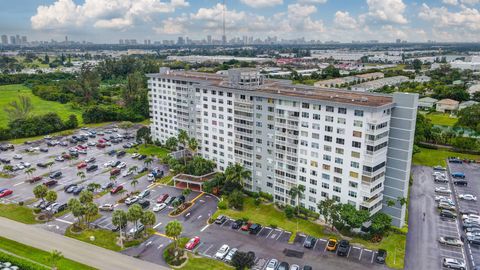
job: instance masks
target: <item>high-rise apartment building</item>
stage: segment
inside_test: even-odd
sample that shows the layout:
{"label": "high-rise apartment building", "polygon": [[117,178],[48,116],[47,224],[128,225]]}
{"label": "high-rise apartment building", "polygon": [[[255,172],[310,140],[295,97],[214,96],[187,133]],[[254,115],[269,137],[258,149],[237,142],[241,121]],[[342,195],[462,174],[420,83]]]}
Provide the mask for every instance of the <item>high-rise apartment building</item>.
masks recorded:
{"label": "high-rise apartment building", "polygon": [[1,41],[3,45],[7,45],[8,43],[8,36],[6,35],[2,35],[1,37]]}
{"label": "high-rise apartment building", "polygon": [[228,76],[191,72],[177,71],[161,68],[159,73],[148,75],[150,111],[152,120],[151,131],[153,138],[163,143],[171,136],[176,136],[179,130],[185,130],[199,142],[198,154],[216,162],[218,170],[223,170],[230,164],[239,163],[252,172],[251,179],[247,180],[245,186],[248,190],[269,192],[277,203],[293,204],[288,191],[294,186],[305,185],[305,193],[300,202],[302,206],[316,211],[318,203],[326,198],[332,198],[342,203],[349,203],[372,214],[382,210],[392,216],[394,225],[403,227],[405,216],[405,206],[398,203],[392,207],[388,207],[386,202],[407,195],[418,95],[399,93],[392,96],[296,85],[276,80],[267,80],[255,69],[233,69],[228,71]]}

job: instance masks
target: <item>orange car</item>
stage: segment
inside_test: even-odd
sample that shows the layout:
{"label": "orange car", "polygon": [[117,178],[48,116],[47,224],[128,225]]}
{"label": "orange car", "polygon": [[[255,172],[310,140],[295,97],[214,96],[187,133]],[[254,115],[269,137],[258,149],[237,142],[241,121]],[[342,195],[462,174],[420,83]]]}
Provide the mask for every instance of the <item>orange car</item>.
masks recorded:
{"label": "orange car", "polygon": [[327,251],[335,251],[337,248],[337,243],[338,243],[336,239],[331,238],[328,240],[327,247]]}

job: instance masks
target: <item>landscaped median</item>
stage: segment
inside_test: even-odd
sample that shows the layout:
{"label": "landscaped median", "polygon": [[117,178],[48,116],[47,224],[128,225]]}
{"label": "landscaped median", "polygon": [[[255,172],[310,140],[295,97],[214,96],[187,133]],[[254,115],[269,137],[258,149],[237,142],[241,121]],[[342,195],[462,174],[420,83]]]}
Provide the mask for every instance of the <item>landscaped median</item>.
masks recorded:
{"label": "landscaped median", "polygon": [[[50,253],[46,251],[34,248],[12,240],[0,236],[0,261],[9,261],[23,269],[28,270],[50,269],[53,265],[50,259]],[[68,270],[72,269],[79,270],[93,270],[94,268],[62,257],[57,263],[57,269],[62,270]],[[10,255],[12,254],[17,256]]]}
{"label": "landscaped median", "polygon": [[157,158],[161,159],[168,155],[170,152],[169,150],[155,145],[145,144],[143,144],[136,147],[132,148],[126,150],[127,153],[138,153],[142,155],[152,156],[156,156]]}
{"label": "landscaped median", "polygon": [[34,214],[32,209],[25,206],[21,206],[17,204],[0,204],[0,216],[26,224],[33,224],[40,223],[36,218],[35,214]]}
{"label": "landscaped median", "polygon": [[413,155],[413,159],[412,161],[414,165],[433,166],[440,165],[446,167],[446,159],[449,157],[459,157],[463,159],[476,160],[480,160],[480,155],[465,154],[451,151],[443,149],[431,149],[420,147],[420,152]]}
{"label": "landscaped median", "polygon": [[[252,222],[261,224],[262,226],[277,227],[292,232],[290,242],[293,242],[296,233],[299,232],[319,238],[326,238],[332,237],[340,239],[339,235],[330,234],[325,232],[325,227],[312,221],[296,218],[287,219],[284,212],[277,210],[273,203],[256,205],[253,198],[249,197],[244,200],[243,210],[239,211],[228,208],[224,210],[220,209],[211,217],[214,219],[220,215],[225,215],[234,219],[247,219]],[[386,249],[388,253],[387,262],[387,266],[397,269],[403,269],[405,252],[406,235],[392,230],[385,235],[380,243],[373,243],[357,237],[349,241],[353,244],[358,244],[368,249],[376,250],[379,249]]]}

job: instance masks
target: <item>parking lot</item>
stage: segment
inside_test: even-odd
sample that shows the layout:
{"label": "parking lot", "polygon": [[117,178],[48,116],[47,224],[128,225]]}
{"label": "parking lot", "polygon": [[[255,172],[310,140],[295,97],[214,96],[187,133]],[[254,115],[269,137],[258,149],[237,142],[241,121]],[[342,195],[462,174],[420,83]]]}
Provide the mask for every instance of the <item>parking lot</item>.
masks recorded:
{"label": "parking lot", "polygon": [[[460,194],[471,194],[478,197],[480,194],[480,165],[473,163],[463,163],[449,163],[449,168],[450,172],[461,172],[465,174],[465,178],[468,182],[468,186],[462,186],[452,185],[455,195],[457,199],[459,209],[471,209],[475,210],[480,211],[480,206],[478,201],[469,201],[458,198]],[[476,266],[480,266],[480,246],[469,244],[466,240],[465,247],[466,255],[470,263],[471,269]],[[465,236],[464,232],[461,233]]]}

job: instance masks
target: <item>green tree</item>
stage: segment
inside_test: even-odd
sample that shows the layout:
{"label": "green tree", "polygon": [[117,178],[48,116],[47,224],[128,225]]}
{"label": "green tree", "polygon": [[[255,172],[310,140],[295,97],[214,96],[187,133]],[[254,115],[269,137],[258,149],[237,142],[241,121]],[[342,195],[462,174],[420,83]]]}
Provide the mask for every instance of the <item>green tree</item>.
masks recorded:
{"label": "green tree", "polygon": [[175,137],[171,137],[167,139],[165,143],[165,147],[169,149],[170,150],[174,151],[177,150],[178,146],[178,139]]}
{"label": "green tree", "polygon": [[98,215],[98,207],[95,203],[91,202],[87,202],[84,206],[85,212],[85,221],[87,226],[90,226],[90,224],[95,216]]}
{"label": "green tree", "polygon": [[85,172],[81,171],[78,171],[77,174],[78,177],[83,181],[86,177],[86,176]]}
{"label": "green tree", "polygon": [[50,60],[48,54],[45,54],[43,62],[43,64],[49,64],[50,62]]}
{"label": "green tree", "polygon": [[112,223],[113,225],[118,227],[119,228],[120,240],[121,247],[123,248],[123,242],[122,231],[125,230],[128,221],[126,212],[122,210],[115,210],[112,214]]}
{"label": "green tree", "polygon": [[95,182],[92,182],[87,185],[87,190],[94,192],[100,189],[101,187],[101,185],[100,184]]}
{"label": "green tree", "polygon": [[[140,219],[141,223],[147,228],[150,228],[155,225],[156,221],[156,215],[151,211],[145,211]],[[145,231],[146,233],[146,230]]]}
{"label": "green tree", "polygon": [[81,191],[79,197],[79,201],[83,204],[92,203],[93,201],[93,193],[90,191],[86,189],[85,189]]}
{"label": "green tree", "polygon": [[48,191],[45,197],[45,200],[48,202],[52,203],[56,201],[58,197],[57,193],[55,191],[51,190],[49,191]]}
{"label": "green tree", "polygon": [[134,165],[130,167],[129,170],[130,172],[135,173],[137,172],[138,168],[138,166],[136,165]]}
{"label": "green tree", "polygon": [[284,209],[285,216],[289,219],[293,218],[295,211],[295,210],[292,206],[288,205],[286,205]]}
{"label": "green tree", "polygon": [[147,157],[144,161],[145,166],[148,167],[153,163],[153,159],[149,157]]}
{"label": "green tree", "polygon": [[7,114],[10,121],[13,121],[19,119],[24,119],[28,117],[34,108],[34,107],[31,101],[30,97],[29,97],[25,95],[19,95],[18,97],[18,101],[16,100],[12,101],[5,106],[4,110]]}
{"label": "green tree", "polygon": [[87,104],[92,103],[99,98],[99,92],[100,78],[98,74],[94,69],[92,65],[84,63],[81,68],[77,80],[79,86],[77,90],[77,95],[80,96],[80,101]]}
{"label": "green tree", "polygon": [[383,235],[391,226],[392,218],[386,214],[384,213],[379,212],[375,214],[374,214],[371,219],[371,225],[370,229],[371,229],[373,233]]}
{"label": "green tree", "polygon": [[299,215],[300,203],[299,201],[302,196],[303,198],[303,195],[305,191],[305,186],[301,185],[299,185],[291,187],[289,193],[293,202],[296,198],[296,201],[295,206],[297,210],[297,216]]}
{"label": "green tree", "polygon": [[122,122],[118,125],[120,129],[123,129],[125,134],[126,132],[127,134],[127,130],[133,127],[133,123],[129,121],[124,121]]}
{"label": "green tree", "polygon": [[420,72],[420,71],[422,67],[422,61],[418,59],[414,59],[412,63],[413,69],[414,67],[415,72],[418,72],[416,73]]}
{"label": "green tree", "polygon": [[52,270],[56,270],[58,265],[58,263],[63,257],[62,252],[61,252],[57,250],[52,250],[49,254],[47,260],[50,264],[52,266]]}
{"label": "green tree", "polygon": [[133,178],[135,179],[132,179],[131,183],[130,183],[133,188],[135,189],[136,186],[139,182],[137,178]]}
{"label": "green tree", "polygon": [[33,193],[36,199],[41,199],[43,202],[49,190],[48,189],[45,185],[41,184],[39,185],[38,185],[33,189]]}
{"label": "green tree", "polygon": [[[138,204],[131,205],[127,212],[127,217],[128,221],[133,222],[136,229],[138,227],[138,223],[139,219],[143,216],[143,211],[142,207]],[[136,237],[136,236],[137,235],[133,236]]]}
{"label": "green tree", "polygon": [[327,199],[320,202],[319,202],[317,206],[319,210],[320,215],[323,216],[324,219],[326,223],[331,225],[333,229],[333,224],[334,220],[338,220],[339,212],[339,206],[335,200],[333,199]]}
{"label": "green tree", "polygon": [[192,153],[193,157],[194,156],[198,148],[198,143],[196,139],[194,138],[189,138],[188,141],[188,148]]}
{"label": "green tree", "polygon": [[231,262],[235,269],[239,270],[250,269],[254,266],[255,262],[255,257],[251,255],[246,252],[241,251],[237,251],[233,256]]}
{"label": "green tree", "polygon": [[51,161],[47,163],[46,162],[47,168],[48,166],[50,173],[51,171],[52,166],[55,164],[53,161]]}
{"label": "green tree", "polygon": [[229,206],[237,210],[239,210],[243,209],[244,199],[243,193],[239,190],[235,190],[229,195],[228,200],[228,202]]}
{"label": "green tree", "polygon": [[226,168],[225,172],[226,180],[227,182],[231,182],[237,184],[238,184],[243,188],[245,180],[250,178],[251,174],[251,171],[247,170],[241,165],[239,163],[235,163],[235,164],[230,165]]}
{"label": "green tree", "polygon": [[142,141],[146,144],[152,143],[151,132],[150,128],[145,126],[144,126],[137,130],[137,132],[136,139]]}
{"label": "green tree", "polygon": [[71,212],[74,217],[77,218],[77,222],[76,222],[75,226],[79,227],[82,223],[82,217],[83,217],[85,213],[85,209],[81,202],[77,199],[75,198],[71,198],[68,202],[67,204],[68,208]]}
{"label": "green tree", "polygon": [[476,138],[462,137],[456,137],[458,138],[454,138],[451,143],[456,149],[465,150],[477,150],[479,146],[479,143],[477,139]]}
{"label": "green tree", "polygon": [[25,175],[26,173],[27,177],[30,177],[31,178],[33,174],[36,170],[37,169],[33,167],[29,167],[31,168],[27,168],[25,171]]}
{"label": "green tree", "polygon": [[368,211],[362,210],[357,210],[353,205],[349,204],[343,204],[340,206],[339,213],[342,221],[346,224],[351,228],[360,228],[364,222],[365,222],[369,219],[370,215]]}
{"label": "green tree", "polygon": [[175,220],[168,222],[165,228],[166,234],[169,237],[173,238],[174,242],[174,246],[175,250],[178,250],[178,238],[181,234],[183,230],[183,226],[182,225],[179,221]]}
{"label": "green tree", "polygon": [[180,130],[179,131],[177,137],[179,143],[182,144],[183,150],[182,154],[184,161],[184,165],[186,165],[186,158],[185,151],[187,148],[187,143],[189,139],[188,132],[182,129]]}
{"label": "green tree", "polygon": [[191,194],[192,190],[189,188],[187,188],[183,190],[182,193],[185,197],[186,197]]}

